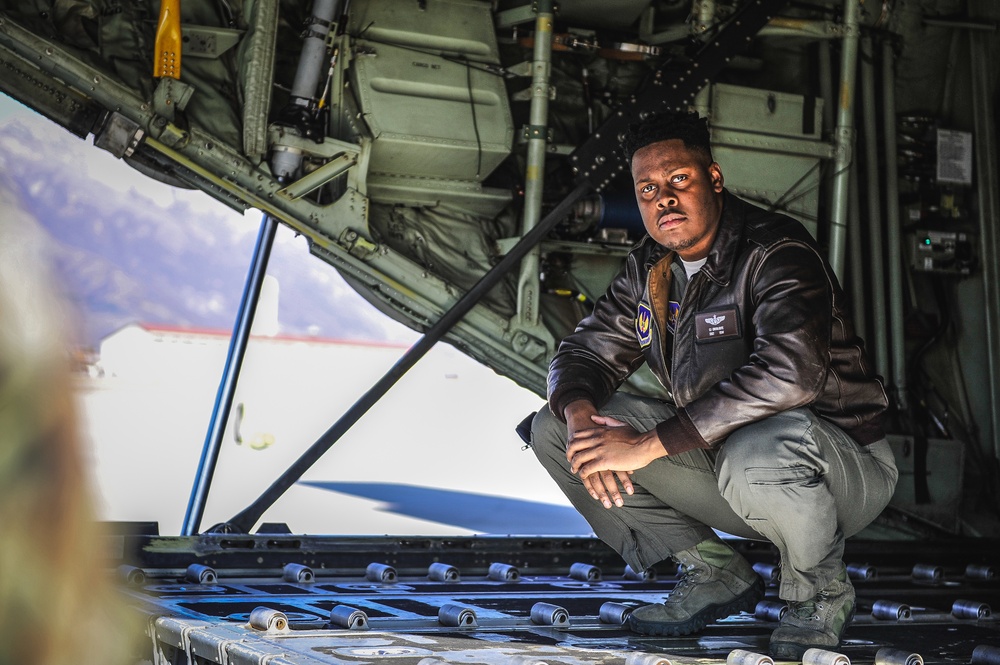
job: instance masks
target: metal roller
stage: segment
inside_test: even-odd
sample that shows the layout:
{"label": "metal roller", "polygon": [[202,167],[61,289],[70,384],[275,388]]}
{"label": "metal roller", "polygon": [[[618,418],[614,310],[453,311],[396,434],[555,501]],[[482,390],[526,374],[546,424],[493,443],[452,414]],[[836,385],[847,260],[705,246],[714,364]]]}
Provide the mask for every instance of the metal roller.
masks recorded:
{"label": "metal roller", "polygon": [[442,563],[432,563],[428,569],[428,578],[433,581],[446,582],[458,582],[460,579],[460,573],[456,567]]}
{"label": "metal roller", "polygon": [[898,649],[886,648],[880,648],[875,655],[875,665],[924,665],[924,660],[920,654]]}
{"label": "metal roller", "polygon": [[806,649],[802,657],[802,665],[851,665],[850,659],[844,654],[816,648]]}
{"label": "metal roller", "polygon": [[780,566],[776,564],[762,563],[755,563],[753,566],[753,570],[764,579],[766,584],[777,584],[780,580]]}
{"label": "metal roller", "polygon": [[868,564],[847,564],[846,569],[849,577],[854,580],[869,580],[877,578],[877,570],[875,567]]}
{"label": "metal roller", "polygon": [[283,631],[287,629],[288,625],[287,616],[282,612],[263,606],[255,608],[250,614],[249,621],[251,627],[257,630],[264,631]]}
{"label": "metal roller", "polygon": [[297,583],[311,583],[315,580],[313,570],[309,567],[304,565],[293,563],[289,563],[284,567],[282,577],[285,581]]}
{"label": "metal roller", "polygon": [[395,583],[397,580],[397,574],[395,569],[391,566],[379,563],[370,563],[366,570],[366,579],[373,582],[384,583]]}
{"label": "metal roller", "polygon": [[626,604],[613,602],[606,602],[601,605],[599,612],[599,618],[602,623],[617,625],[623,625],[634,608]]}
{"label": "metal roller", "polygon": [[336,626],[352,630],[363,630],[368,629],[368,617],[365,612],[349,606],[343,605],[338,605],[331,609],[330,616],[330,623]]}
{"label": "metal roller", "polygon": [[186,569],[185,578],[189,581],[201,584],[215,584],[217,580],[217,575],[215,570],[211,567],[200,564],[192,564]]}
{"label": "metal roller", "polygon": [[596,566],[584,563],[573,563],[570,568],[570,578],[588,582],[600,581],[602,577],[602,572],[600,568]]}
{"label": "metal roller", "polygon": [[640,571],[636,571],[627,564],[624,571],[624,578],[635,581],[651,581],[656,579],[655,571],[651,568]]}
{"label": "metal roller", "polygon": [[789,608],[784,602],[777,601],[763,600],[758,602],[755,608],[754,613],[755,618],[766,621],[776,622],[780,621]]}
{"label": "metal roller", "polygon": [[488,578],[495,581],[506,582],[518,582],[520,579],[520,574],[517,568],[511,565],[497,562],[490,565],[488,572]]}
{"label": "metal roller", "polygon": [[951,614],[955,617],[961,619],[979,620],[991,618],[991,609],[989,604],[976,601],[959,599],[954,602],[951,609]]}
{"label": "metal roller", "polygon": [[885,620],[902,620],[911,618],[911,609],[908,605],[894,601],[878,600],[873,604],[872,614],[875,618]]}
{"label": "metal roller", "polygon": [[992,580],[995,576],[995,570],[993,566],[984,564],[969,564],[966,568],[964,574],[966,578],[980,580]]}
{"label": "metal roller", "polygon": [[733,649],[727,656],[726,661],[727,665],[774,665],[773,659],[767,655],[757,653],[741,649]]}
{"label": "metal roller", "polygon": [[1000,665],[1000,647],[985,645],[979,645],[974,648],[971,660],[972,665]]}
{"label": "metal roller", "polygon": [[446,604],[439,609],[438,618],[439,623],[445,626],[454,627],[473,627],[477,626],[477,616],[473,609],[455,604]]}
{"label": "metal roller", "polygon": [[914,579],[938,582],[942,578],[942,567],[932,564],[916,564],[913,568],[911,574]]}
{"label": "metal roller", "polygon": [[565,626],[569,625],[569,617],[568,613],[564,608],[551,604],[542,602],[538,602],[532,606],[530,615],[532,623],[539,625]]}
{"label": "metal roller", "polygon": [[656,654],[651,654],[639,652],[631,652],[626,655],[625,665],[673,665],[667,656]]}
{"label": "metal roller", "polygon": [[130,586],[138,586],[144,584],[146,577],[145,572],[140,568],[129,565],[122,565],[117,568],[117,575],[121,581]]}

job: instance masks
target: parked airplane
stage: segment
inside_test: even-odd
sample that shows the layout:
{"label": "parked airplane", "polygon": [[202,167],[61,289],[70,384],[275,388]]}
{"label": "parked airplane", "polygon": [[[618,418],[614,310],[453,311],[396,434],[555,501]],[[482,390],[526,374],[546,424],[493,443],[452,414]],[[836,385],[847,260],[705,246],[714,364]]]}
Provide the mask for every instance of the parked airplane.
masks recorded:
{"label": "parked airplane", "polygon": [[[617,142],[627,122],[659,109],[695,109],[710,118],[714,150],[732,193],[797,217],[816,235],[852,297],[855,318],[892,393],[891,430],[902,478],[890,508],[857,543],[858,577],[871,580],[875,562],[888,574],[866,591],[852,658],[873,661],[880,646],[923,651],[926,660],[1000,662],[987,601],[998,596],[992,570],[1000,528],[1000,216],[996,112],[1000,7],[986,0],[811,0],[562,0],[286,0],[138,0],[0,0],[0,89],[147,174],[180,187],[194,187],[238,210],[259,209],[265,216],[185,526],[186,539],[163,539],[148,531],[118,539],[133,601],[149,614],[153,662],[359,662],[387,656],[430,662],[534,662],[663,662],[667,656],[718,658],[734,648],[757,647],[770,610],[725,624],[702,641],[631,640],[620,628],[622,611],[663,590],[646,577],[602,582],[593,568],[560,578],[577,558],[608,568],[617,556],[591,539],[332,539],[251,533],[268,507],[439,338],[540,394],[554,346],[592,306],[643,232]],[[312,254],[331,264],[375,306],[426,335],[247,510],[202,534],[201,517],[274,229],[280,222],[309,238]],[[663,390],[642,370],[630,378],[630,390],[654,396]],[[445,561],[483,579],[471,587],[433,565]],[[765,546],[742,544],[763,565],[774,556]],[[373,633],[344,633],[370,624]]]}

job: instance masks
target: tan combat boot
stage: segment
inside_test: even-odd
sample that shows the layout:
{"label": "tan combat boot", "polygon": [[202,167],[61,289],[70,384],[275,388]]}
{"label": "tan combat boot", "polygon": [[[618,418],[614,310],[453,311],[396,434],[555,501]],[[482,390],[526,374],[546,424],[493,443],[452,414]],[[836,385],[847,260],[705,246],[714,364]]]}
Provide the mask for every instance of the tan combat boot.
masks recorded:
{"label": "tan combat boot", "polygon": [[681,565],[681,578],[663,603],[639,607],[629,615],[628,626],[634,632],[647,635],[686,635],[700,630],[710,622],[743,611],[752,612],[758,602],[764,595],[764,582],[745,559],[728,545],[717,539],[708,539],[687,550],[677,552],[673,555]]}

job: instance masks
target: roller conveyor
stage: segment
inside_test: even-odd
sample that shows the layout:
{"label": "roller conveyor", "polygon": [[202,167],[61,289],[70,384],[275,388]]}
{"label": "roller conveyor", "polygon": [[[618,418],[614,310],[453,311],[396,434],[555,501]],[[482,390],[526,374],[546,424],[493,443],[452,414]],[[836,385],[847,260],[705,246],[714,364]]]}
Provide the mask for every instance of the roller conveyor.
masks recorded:
{"label": "roller conveyor", "polygon": [[[208,535],[195,538],[121,536],[122,565],[132,566],[121,588],[130,603],[147,617],[156,663],[361,663],[379,660],[426,665],[449,663],[519,664],[538,663],[618,663],[625,665],[726,661],[734,653],[764,654],[780,608],[776,585],[767,586],[766,608],[720,621],[697,635],[677,638],[636,636],[620,625],[632,607],[661,600],[677,581],[676,569],[666,561],[648,576],[626,575],[624,561],[594,539],[530,537],[390,538]],[[863,561],[878,573],[853,580],[858,596],[857,614],[838,653],[855,663],[969,663],[993,665],[1000,654],[1000,626],[990,610],[1000,602],[1000,582],[993,575],[966,574],[968,567],[992,568],[997,543],[975,541],[961,544],[849,542],[847,561]],[[766,544],[737,541],[732,543],[756,564],[776,564],[775,552]],[[915,565],[929,563],[941,569],[936,576],[913,575]],[[879,603],[907,607],[906,613],[872,612]],[[202,584],[188,571],[202,565],[201,571]]]}

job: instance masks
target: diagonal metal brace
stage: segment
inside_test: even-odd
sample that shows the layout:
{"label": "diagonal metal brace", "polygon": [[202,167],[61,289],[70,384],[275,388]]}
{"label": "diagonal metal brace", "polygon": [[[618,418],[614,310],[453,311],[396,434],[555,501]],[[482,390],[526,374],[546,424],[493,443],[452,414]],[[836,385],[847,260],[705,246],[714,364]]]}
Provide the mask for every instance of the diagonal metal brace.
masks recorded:
{"label": "diagonal metal brace", "polygon": [[654,73],[645,87],[616,110],[569,158],[578,182],[586,182],[599,191],[603,190],[621,173],[627,171],[628,167],[618,147],[621,136],[629,124],[639,119],[640,115],[660,111],[675,111],[685,109],[693,103],[698,92],[715,78],[731,58],[746,50],[755,34],[768,23],[787,2],[787,0],[747,0],[725,23],[714,38],[703,44],[691,58],[675,58],[668,61]]}
{"label": "diagonal metal brace", "polygon": [[588,185],[580,184],[519,241],[503,259],[492,268],[467,292],[389,369],[387,373],[360,398],[252,504],[227,522],[212,528],[210,532],[237,533],[248,533],[268,509],[380,399],[418,361],[456,324],[534,247],[570,212],[574,204],[588,192]]}

